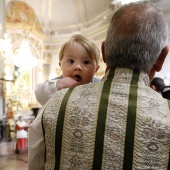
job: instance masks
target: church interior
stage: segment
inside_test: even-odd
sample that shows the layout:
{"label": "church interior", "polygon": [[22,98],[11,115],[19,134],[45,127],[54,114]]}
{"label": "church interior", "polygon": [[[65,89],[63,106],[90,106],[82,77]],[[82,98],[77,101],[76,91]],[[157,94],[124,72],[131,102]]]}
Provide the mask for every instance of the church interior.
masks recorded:
{"label": "church interior", "polygon": [[[0,170],[27,170],[27,149],[21,150],[17,150],[16,123],[21,115],[29,127],[29,125],[37,115],[38,111],[41,107],[40,103],[38,103],[35,97],[34,90],[36,85],[45,81],[45,80],[54,78],[61,75],[61,70],[59,64],[58,53],[62,44],[74,34],[81,34],[93,39],[99,48],[100,49],[101,45],[105,38],[107,27],[114,12],[121,6],[132,1],[133,0],[48,0],[1,0],[0,3]],[[169,54],[161,71],[155,74],[155,76],[163,78],[168,87],[170,84],[170,72],[169,68],[170,58],[170,54]],[[151,0],[152,2],[157,4],[164,12],[170,25],[170,0]],[[105,71],[105,65],[101,56],[100,61],[100,68],[94,77],[102,78]],[[166,43],[170,46],[170,41]]]}

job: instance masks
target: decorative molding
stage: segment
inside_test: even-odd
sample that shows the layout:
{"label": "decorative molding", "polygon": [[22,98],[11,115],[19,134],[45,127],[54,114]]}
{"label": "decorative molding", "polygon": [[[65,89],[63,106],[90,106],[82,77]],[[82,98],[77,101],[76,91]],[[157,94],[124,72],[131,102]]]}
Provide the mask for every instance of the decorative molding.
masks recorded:
{"label": "decorative molding", "polygon": [[33,9],[23,2],[13,1],[12,1],[8,3],[6,7],[6,22],[8,25],[9,26],[11,25],[16,27],[19,28],[23,28],[21,27],[25,26],[24,29],[26,28],[30,30],[36,30],[41,33],[43,33],[42,27],[41,26],[35,13]]}

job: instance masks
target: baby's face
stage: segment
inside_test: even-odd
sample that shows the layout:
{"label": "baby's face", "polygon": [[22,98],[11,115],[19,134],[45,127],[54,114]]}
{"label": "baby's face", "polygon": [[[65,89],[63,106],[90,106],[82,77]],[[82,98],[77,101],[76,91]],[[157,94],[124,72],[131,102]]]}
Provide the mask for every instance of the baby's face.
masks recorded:
{"label": "baby's face", "polygon": [[61,66],[62,72],[63,77],[71,77],[82,84],[85,84],[90,83],[95,73],[98,69],[99,67],[96,63],[96,61],[91,59],[86,50],[81,44],[74,42],[73,44],[65,48],[63,57],[60,63],[58,64]]}

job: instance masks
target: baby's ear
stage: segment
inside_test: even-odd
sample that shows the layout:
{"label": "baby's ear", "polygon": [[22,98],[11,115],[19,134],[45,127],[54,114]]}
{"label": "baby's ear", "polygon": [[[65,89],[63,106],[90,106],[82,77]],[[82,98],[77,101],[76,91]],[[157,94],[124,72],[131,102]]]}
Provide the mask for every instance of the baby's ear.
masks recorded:
{"label": "baby's ear", "polygon": [[59,62],[59,66],[61,67],[61,62]]}
{"label": "baby's ear", "polygon": [[98,64],[96,67],[96,71],[94,72],[97,72],[100,67]]}

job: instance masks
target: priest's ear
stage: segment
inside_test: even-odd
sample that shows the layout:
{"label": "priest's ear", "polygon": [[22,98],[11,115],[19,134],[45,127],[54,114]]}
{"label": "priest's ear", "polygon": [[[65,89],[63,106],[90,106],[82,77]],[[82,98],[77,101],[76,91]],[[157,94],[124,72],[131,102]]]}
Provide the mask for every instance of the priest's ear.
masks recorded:
{"label": "priest's ear", "polygon": [[167,46],[165,46],[162,50],[160,54],[155,63],[151,69],[149,73],[149,77],[152,82],[153,77],[154,79],[155,72],[159,72],[161,70],[164,63],[166,57],[169,51],[169,47]]}
{"label": "priest's ear", "polygon": [[155,68],[155,71],[159,72],[161,70],[164,63],[166,57],[169,51],[169,47],[167,46],[165,46],[162,50],[154,65],[153,67]]}

